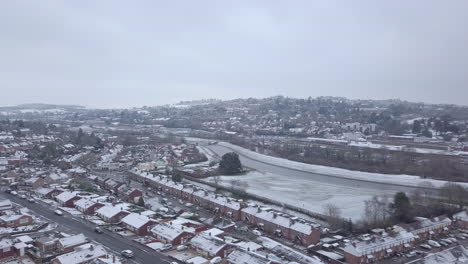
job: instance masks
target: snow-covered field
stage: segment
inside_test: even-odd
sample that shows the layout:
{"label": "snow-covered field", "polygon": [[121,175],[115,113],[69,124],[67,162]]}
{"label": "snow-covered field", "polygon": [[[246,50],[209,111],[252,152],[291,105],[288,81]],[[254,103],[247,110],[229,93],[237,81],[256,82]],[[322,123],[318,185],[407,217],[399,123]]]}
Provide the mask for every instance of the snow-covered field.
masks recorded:
{"label": "snow-covered field", "polygon": [[[382,195],[384,194],[393,195],[395,192],[349,187],[338,185],[319,183],[315,181],[301,178],[288,178],[284,176],[270,173],[262,173],[254,171],[241,176],[221,176],[219,184],[230,187],[232,180],[239,180],[248,184],[246,191],[250,193],[289,204],[301,207],[319,213],[323,213],[323,206],[329,203],[333,204],[340,208],[343,217],[350,218],[354,220],[358,220],[362,218],[364,209],[364,201],[369,199],[374,195]],[[209,178],[208,181],[213,181],[213,178]]]}
{"label": "snow-covered field", "polygon": [[[239,153],[248,157],[262,162],[298,170],[319,174],[337,177],[360,180],[372,182],[394,184],[415,187],[419,186],[423,183],[431,182],[436,187],[440,187],[447,183],[446,181],[438,180],[424,179],[418,176],[405,175],[385,174],[374,173],[355,171],[332,167],[308,164],[289,160],[270,156],[257,153],[253,151],[225,142],[219,142],[218,144],[234,150]],[[468,183],[458,183],[461,185],[468,187]]]}

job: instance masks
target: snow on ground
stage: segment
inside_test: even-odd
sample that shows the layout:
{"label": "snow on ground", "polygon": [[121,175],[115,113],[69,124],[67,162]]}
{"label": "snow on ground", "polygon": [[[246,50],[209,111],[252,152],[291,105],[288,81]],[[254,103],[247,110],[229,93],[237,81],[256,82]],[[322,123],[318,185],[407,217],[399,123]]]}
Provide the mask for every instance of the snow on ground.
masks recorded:
{"label": "snow on ground", "polygon": [[[372,196],[385,194],[392,195],[395,193],[391,191],[374,190],[337,185],[320,183],[311,180],[298,178],[288,178],[280,175],[269,173],[262,173],[255,171],[239,176],[221,176],[219,184],[229,187],[232,180],[239,180],[248,184],[246,191],[250,193],[296,206],[301,207],[319,213],[323,213],[323,206],[329,203],[336,205],[342,212],[343,217],[350,218],[354,220],[358,220],[362,218],[364,209],[364,201],[369,200]],[[209,181],[213,181],[213,178],[208,178]]]}
{"label": "snow on ground", "polygon": [[[418,176],[405,175],[385,174],[373,173],[357,171],[353,171],[339,168],[316,165],[308,164],[289,160],[270,156],[257,153],[253,151],[225,142],[219,142],[218,144],[232,149],[241,154],[253,159],[263,162],[275,165],[289,168],[313,173],[337,177],[382,183],[393,184],[415,187],[419,186],[424,182],[431,182],[436,188],[444,185],[447,181],[438,180],[424,179]],[[458,183],[461,185],[468,187],[468,183]]]}
{"label": "snow on ground", "polygon": [[208,162],[220,160],[219,159],[214,152],[209,149],[197,146],[197,148],[199,151],[199,152],[203,154],[207,157],[208,161]]}

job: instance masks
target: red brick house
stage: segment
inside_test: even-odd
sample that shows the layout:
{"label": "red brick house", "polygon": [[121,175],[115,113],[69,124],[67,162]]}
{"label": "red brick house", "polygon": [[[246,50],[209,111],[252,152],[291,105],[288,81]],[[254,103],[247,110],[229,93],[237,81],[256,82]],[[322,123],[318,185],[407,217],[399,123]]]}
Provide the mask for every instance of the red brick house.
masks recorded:
{"label": "red brick house", "polygon": [[50,188],[40,188],[36,190],[36,193],[41,197],[49,199],[53,199],[54,198],[59,194],[63,192],[64,191],[60,189]]}
{"label": "red brick house", "polygon": [[55,200],[61,205],[59,206],[70,207],[74,207],[74,202],[80,199],[82,199],[74,194],[74,193],[66,191],[59,194],[55,197]]}
{"label": "red brick house", "polygon": [[57,241],[57,249],[61,252],[70,252],[74,250],[74,248],[84,244],[88,243],[88,241],[86,237],[82,234],[77,234],[79,235],[74,235],[67,237],[62,238]]}
{"label": "red brick house", "polygon": [[125,226],[127,229],[137,234],[138,235],[144,235],[148,234],[150,226],[151,226],[157,223],[155,220],[151,219],[146,216],[134,213],[130,213],[121,220],[121,221]]}
{"label": "red brick house", "polygon": [[124,196],[121,198],[127,202],[135,202],[137,197],[142,197],[143,195],[143,194],[140,190],[136,189],[130,189],[126,191],[125,191],[122,196]]}
{"label": "red brick house", "polygon": [[13,240],[5,238],[6,239],[0,239],[0,260],[8,258],[15,256],[15,252],[13,246]]}
{"label": "red brick house", "polygon": [[205,257],[212,258],[217,257],[225,258],[233,250],[234,246],[232,245],[226,244],[223,240],[203,234],[199,234],[192,238],[190,242],[190,247],[200,254]]}
{"label": "red brick house", "polygon": [[415,222],[407,224],[398,225],[395,230],[405,230],[415,235],[417,239],[421,241],[425,240],[432,239],[448,232],[452,222],[448,217],[444,216],[438,216],[430,219],[422,217],[415,217]]}
{"label": "red brick house", "polygon": [[121,206],[117,205],[116,206],[112,205],[106,205],[96,210],[96,215],[106,222],[111,223],[116,223],[129,214],[129,212],[125,211]]}
{"label": "red brick house", "polygon": [[298,244],[307,246],[318,242],[320,238],[320,231],[319,229],[320,225],[315,223],[309,222],[299,218],[291,216],[287,214],[273,210],[270,208],[266,208],[255,206],[251,206],[241,210],[241,220],[254,226],[267,233],[290,240]]}
{"label": "red brick house", "polygon": [[384,234],[381,236],[375,236],[364,241],[354,241],[349,244],[343,249],[346,262],[352,264],[373,263],[377,263],[382,259],[391,257],[399,253],[410,251],[416,237],[410,232],[403,231],[390,234]]}
{"label": "red brick house", "polygon": [[12,215],[4,215],[0,216],[0,227],[17,228],[15,227],[30,225],[33,223],[33,219],[30,215],[26,215],[14,214]]}
{"label": "red brick house", "polygon": [[75,201],[74,204],[75,208],[79,211],[86,215],[93,215],[97,209],[98,209],[104,206],[103,204],[96,202],[93,201],[88,199],[82,198],[82,199]]}

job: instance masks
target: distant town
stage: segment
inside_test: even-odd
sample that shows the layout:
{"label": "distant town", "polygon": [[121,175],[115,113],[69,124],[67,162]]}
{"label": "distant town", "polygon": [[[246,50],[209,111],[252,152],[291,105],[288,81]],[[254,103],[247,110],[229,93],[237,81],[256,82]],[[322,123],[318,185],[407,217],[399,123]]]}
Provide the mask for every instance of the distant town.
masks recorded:
{"label": "distant town", "polygon": [[468,106],[418,103],[396,100],[353,100],[339,97],[295,98],[277,96],[262,99],[204,100],[182,102],[172,105],[119,109],[91,109],[75,105],[30,104],[0,108],[0,264],[40,263],[65,264],[74,263],[257,264],[468,263]]}

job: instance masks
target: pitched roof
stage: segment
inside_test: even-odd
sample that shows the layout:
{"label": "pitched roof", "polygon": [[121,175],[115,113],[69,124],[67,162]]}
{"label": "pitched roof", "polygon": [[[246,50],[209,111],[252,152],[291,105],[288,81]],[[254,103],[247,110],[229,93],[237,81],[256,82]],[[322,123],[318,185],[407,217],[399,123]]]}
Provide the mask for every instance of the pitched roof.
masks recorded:
{"label": "pitched roof", "polygon": [[126,224],[135,228],[139,228],[143,226],[153,220],[146,216],[134,213],[130,213],[130,214],[124,217],[121,221],[125,224]]}

